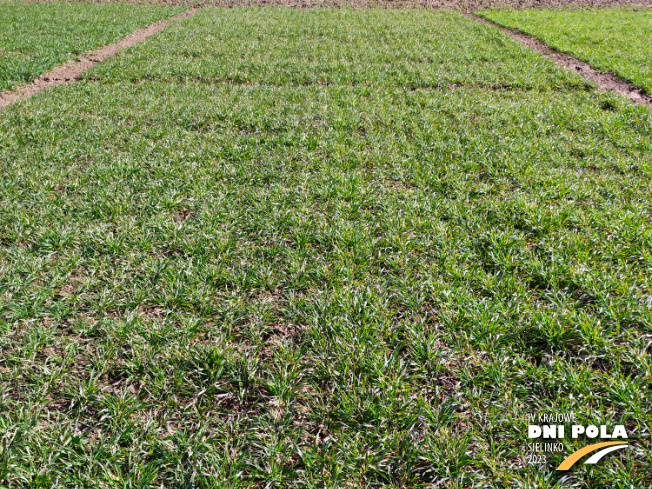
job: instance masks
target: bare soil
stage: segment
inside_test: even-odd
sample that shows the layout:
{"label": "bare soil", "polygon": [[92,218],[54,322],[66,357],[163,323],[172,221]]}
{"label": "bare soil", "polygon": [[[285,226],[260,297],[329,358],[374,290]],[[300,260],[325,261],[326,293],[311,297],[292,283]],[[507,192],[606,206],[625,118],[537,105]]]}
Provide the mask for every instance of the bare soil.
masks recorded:
{"label": "bare soil", "polygon": [[203,5],[208,5],[228,7],[243,6],[282,6],[300,8],[347,8],[362,9],[375,8],[398,9],[414,8],[427,9],[450,9],[468,12],[488,9],[525,8],[592,8],[618,6],[652,7],[652,0],[207,0]]}
{"label": "bare soil", "polygon": [[[516,30],[503,27],[470,12],[474,10],[490,7],[564,7],[629,5],[652,6],[652,0],[642,0],[638,3],[618,0],[439,0],[408,1],[404,0],[234,0],[210,0],[210,5],[220,5],[228,7],[248,5],[255,6],[274,5],[301,8],[321,7],[386,8],[453,8],[464,11],[466,16],[478,22],[493,26],[507,33],[519,43],[540,53],[560,66],[578,72],[585,78],[595,83],[601,90],[615,92],[638,104],[652,108],[652,97],[645,94],[642,90],[613,73],[598,72],[591,65],[564,53],[558,52],[534,37]],[[48,87],[62,84],[80,79],[81,74],[103,60],[114,56],[122,49],[139,43],[162,29],[174,21],[193,15],[199,8],[193,8],[167,20],[157,22],[143,29],[133,32],[117,43],[105,46],[82,57],[76,61],[72,61],[56,67],[42,75],[31,84],[19,87],[13,90],[0,93],[0,108],[10,105],[16,101],[33,95]],[[173,0],[165,3],[184,3],[184,0]]]}
{"label": "bare soil", "polygon": [[[585,8],[603,8],[619,6],[629,6],[633,8],[647,8],[652,7],[652,0],[126,0],[135,3],[174,5],[191,5],[196,7],[207,6],[235,7],[240,6],[281,6],[297,8],[342,8],[365,9],[371,8],[404,9],[410,8],[425,9],[451,9],[469,12],[487,9],[564,8],[570,9]],[[124,0],[89,0],[95,3],[104,3]],[[90,1],[88,0],[66,0],[70,1]],[[61,1],[59,0],[44,0],[48,1]]]}
{"label": "bare soil", "polygon": [[652,97],[646,94],[639,88],[633,84],[622,79],[615,73],[597,71],[589,64],[579,60],[565,53],[558,52],[536,38],[517,30],[506,28],[488,20],[467,12],[467,17],[477,21],[497,28],[508,34],[516,41],[527,47],[535,50],[558,65],[576,72],[580,74],[585,78],[595,83],[601,90],[615,92],[627,98],[634,103],[652,108]]}
{"label": "bare soil", "polygon": [[0,108],[8,106],[18,100],[32,96],[46,88],[77,80],[79,80],[82,73],[105,59],[113,57],[121,50],[139,43],[162,29],[174,21],[193,15],[198,9],[192,9],[183,12],[172,18],[154,23],[147,27],[133,32],[118,42],[104,46],[83,56],[79,59],[58,66],[40,76],[31,84],[18,87],[12,90],[0,93]]}

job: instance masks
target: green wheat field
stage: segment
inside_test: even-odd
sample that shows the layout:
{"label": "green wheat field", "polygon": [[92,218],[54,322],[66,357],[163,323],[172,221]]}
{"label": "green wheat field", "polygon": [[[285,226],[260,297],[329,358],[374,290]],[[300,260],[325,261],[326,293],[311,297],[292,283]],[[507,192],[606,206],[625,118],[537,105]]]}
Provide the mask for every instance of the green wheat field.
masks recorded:
{"label": "green wheat field", "polygon": [[[251,8],[206,8],[85,73],[81,81],[48,90],[0,111],[0,487],[241,488],[642,488],[652,486],[650,441],[652,369],[652,114],[513,42],[506,34],[451,11]],[[182,10],[174,7],[103,5],[106,19],[90,4],[0,4],[0,26],[19,8],[29,12],[20,42],[36,47],[43,42],[39,10],[66,7],[77,14],[58,13],[75,28],[89,16],[104,26],[73,45],[56,36],[18,70],[0,73],[3,88],[34,76],[65,58]],[[565,453],[549,453],[542,465],[527,463],[527,414],[574,412],[581,424],[625,424],[632,447],[597,465],[578,465],[561,478],[554,470],[566,455],[586,445],[586,440],[564,439]],[[18,49],[1,33],[0,67]],[[506,12],[505,24],[519,16]]]}

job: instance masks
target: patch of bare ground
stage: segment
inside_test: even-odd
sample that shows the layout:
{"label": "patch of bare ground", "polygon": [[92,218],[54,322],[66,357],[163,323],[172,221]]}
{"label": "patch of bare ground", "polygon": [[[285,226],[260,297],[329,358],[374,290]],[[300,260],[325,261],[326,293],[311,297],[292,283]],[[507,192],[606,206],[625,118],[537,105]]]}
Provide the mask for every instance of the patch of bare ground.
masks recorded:
{"label": "patch of bare ground", "polygon": [[445,9],[458,10],[468,12],[486,9],[498,9],[553,8],[601,8],[617,6],[652,7],[652,0],[631,1],[623,0],[472,0],[319,0],[209,0],[206,5],[227,7],[248,6],[281,6],[299,8],[342,8],[365,9],[373,8],[394,9],[430,9],[434,10]]}
{"label": "patch of bare ground", "polygon": [[[296,8],[342,8],[365,9],[373,8],[396,9],[450,9],[468,12],[486,9],[515,9],[538,8],[603,8],[617,6],[646,7],[652,7],[652,0],[129,0],[129,3],[141,3],[165,5],[179,5],[231,7],[246,6],[278,6]],[[95,3],[108,3],[125,0],[91,0]],[[71,1],[89,1],[87,0],[67,0]],[[57,2],[62,0],[44,0]],[[27,0],[31,1],[44,1],[42,0]]]}
{"label": "patch of bare ground", "polygon": [[624,80],[614,73],[602,72],[595,69],[589,64],[579,60],[565,53],[559,52],[534,37],[514,29],[507,28],[471,13],[466,13],[467,17],[484,24],[495,27],[508,34],[516,41],[523,45],[536,51],[560,66],[578,73],[585,78],[593,82],[603,91],[611,91],[627,98],[634,103],[652,108],[652,97],[646,94],[639,88],[633,84]]}
{"label": "patch of bare ground", "polygon": [[175,21],[188,17],[196,13],[197,9],[189,9],[172,18],[154,23],[147,27],[133,32],[117,43],[110,44],[86,54],[75,61],[71,61],[56,67],[40,76],[31,84],[18,87],[14,89],[0,93],[0,108],[8,106],[21,99],[31,97],[46,88],[78,80],[83,72],[91,68],[97,63],[116,55],[123,49],[138,44]]}

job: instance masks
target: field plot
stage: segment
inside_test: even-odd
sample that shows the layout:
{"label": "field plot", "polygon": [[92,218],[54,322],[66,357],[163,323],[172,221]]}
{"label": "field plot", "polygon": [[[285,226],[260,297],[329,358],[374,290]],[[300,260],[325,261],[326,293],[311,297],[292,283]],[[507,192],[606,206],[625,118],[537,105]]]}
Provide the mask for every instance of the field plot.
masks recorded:
{"label": "field plot", "polygon": [[523,10],[480,12],[478,14],[501,25],[519,30],[537,37],[550,46],[560,51],[565,52],[593,65],[598,70],[616,73],[651,94],[652,88],[652,9],[630,10]]}
{"label": "field plot", "polygon": [[651,112],[590,88],[581,79],[513,43],[498,30],[446,12],[258,9],[205,9],[91,71],[81,83],[54,89],[0,112],[0,350],[0,433],[0,481],[40,488],[58,484],[121,487],[552,487],[560,455],[551,455],[544,466],[525,466],[526,412],[576,412],[579,421],[622,422],[641,439],[625,457],[572,470],[564,487],[645,487],[652,483],[649,449],[652,317]]}
{"label": "field plot", "polygon": [[75,56],[107,44],[116,42],[131,32],[157,21],[169,18],[185,9],[177,7],[134,5],[115,3],[98,5],[91,3],[28,3],[0,1],[0,91],[28,82],[57,65],[75,58]]}

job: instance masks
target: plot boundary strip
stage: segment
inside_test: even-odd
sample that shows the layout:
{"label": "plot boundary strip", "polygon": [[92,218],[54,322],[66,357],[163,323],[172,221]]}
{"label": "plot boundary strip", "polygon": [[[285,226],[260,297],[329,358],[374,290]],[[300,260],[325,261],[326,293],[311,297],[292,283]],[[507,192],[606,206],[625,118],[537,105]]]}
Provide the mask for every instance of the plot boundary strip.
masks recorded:
{"label": "plot boundary strip", "polygon": [[78,60],[70,61],[55,67],[40,76],[30,84],[17,87],[13,89],[0,93],[0,109],[8,106],[19,100],[30,97],[49,87],[79,80],[82,73],[93,67],[94,65],[118,54],[123,49],[138,44],[174,22],[193,15],[200,9],[194,8],[180,13],[172,18],[156,22],[142,29],[134,31],[116,43],[109,44],[81,56]]}
{"label": "plot boundary strip", "polygon": [[646,94],[637,86],[621,78],[615,73],[598,71],[593,66],[570,55],[556,50],[535,37],[518,30],[505,27],[488,19],[472,13],[464,13],[467,17],[480,23],[492,26],[510,35],[512,39],[526,47],[533,49],[562,67],[573,71],[596,84],[601,90],[615,92],[625,97],[636,104],[652,108],[652,97]]}

